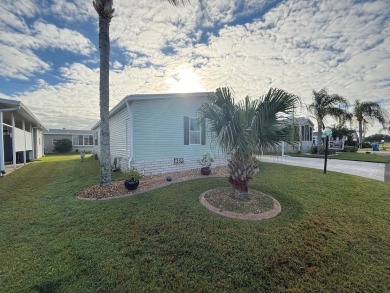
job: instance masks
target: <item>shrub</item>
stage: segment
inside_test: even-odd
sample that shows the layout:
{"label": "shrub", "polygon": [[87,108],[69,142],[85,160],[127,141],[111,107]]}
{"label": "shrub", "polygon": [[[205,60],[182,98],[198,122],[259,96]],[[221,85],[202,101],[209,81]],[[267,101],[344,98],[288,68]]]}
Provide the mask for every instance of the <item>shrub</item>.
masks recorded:
{"label": "shrub", "polygon": [[202,158],[199,162],[202,166],[203,167],[210,167],[212,163],[213,161],[214,163],[214,160],[209,153],[205,153],[202,157]]}
{"label": "shrub", "polygon": [[[310,150],[310,153],[313,154],[317,154],[317,149],[318,147],[314,145],[313,145]],[[326,146],[322,145],[321,144],[319,154],[325,154],[325,147]],[[335,154],[335,150],[329,149],[328,150],[328,154]]]}
{"label": "shrub", "polygon": [[373,146],[371,144],[367,142],[363,142],[362,147],[363,148],[370,148]]}
{"label": "shrub", "polygon": [[344,152],[356,152],[358,151],[358,147],[354,146],[345,146],[344,148]]}
{"label": "shrub", "polygon": [[132,179],[137,180],[141,179],[143,177],[141,173],[139,172],[138,171],[136,168],[132,167],[129,171],[125,172],[126,176],[126,179],[127,177],[130,181]]}
{"label": "shrub", "polygon": [[72,141],[68,139],[61,139],[54,142],[54,150],[57,152],[62,153],[66,152],[70,152],[72,148]]}

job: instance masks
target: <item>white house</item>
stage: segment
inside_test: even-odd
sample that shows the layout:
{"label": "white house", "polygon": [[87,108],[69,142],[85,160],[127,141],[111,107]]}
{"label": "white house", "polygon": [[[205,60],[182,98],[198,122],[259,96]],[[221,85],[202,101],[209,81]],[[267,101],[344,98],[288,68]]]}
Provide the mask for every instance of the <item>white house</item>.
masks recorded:
{"label": "white house", "polygon": [[22,102],[8,99],[0,99],[0,128],[1,132],[0,139],[0,171],[5,174],[5,163],[12,163],[15,170],[17,163],[23,163],[40,158],[43,154],[43,149],[44,145],[43,140],[43,130],[46,130],[42,124]]}
{"label": "white house", "polygon": [[303,153],[307,153],[311,151],[310,150],[313,144],[313,136],[314,124],[309,118],[303,117],[299,117],[294,120],[297,125],[299,125],[299,133],[300,143],[301,149],[299,150]]}
{"label": "white house", "polygon": [[[335,150],[338,151],[344,150],[345,143],[348,139],[349,138],[345,136],[341,138],[337,137],[335,138],[331,135],[329,138],[329,149]],[[318,145],[317,141],[317,137],[318,131],[314,131],[316,132],[313,132],[313,145]],[[322,139],[321,144],[325,144],[325,135],[321,134]],[[322,129],[321,132],[322,134]]]}
{"label": "white house", "polygon": [[[215,160],[213,166],[226,165],[227,161],[220,151],[214,147],[205,122],[197,124],[197,110],[206,99],[209,93],[205,92],[194,93],[139,95],[130,95],[126,97],[109,112],[111,163],[116,157],[117,166],[122,170],[127,170],[134,167],[142,173],[147,175],[201,168],[199,161],[204,153],[209,152]],[[95,133],[95,137],[99,138],[99,122],[91,128]],[[94,145],[94,151],[99,157],[99,145]]]}
{"label": "white house", "polygon": [[314,124],[309,118],[305,117],[294,117],[293,119],[289,117],[289,121],[291,121],[291,124],[295,125],[294,130],[295,128],[296,134],[293,135],[296,139],[293,144],[282,143],[277,146],[281,151],[283,144],[283,152],[295,152],[299,151],[303,153],[309,153],[311,148],[313,144],[313,136]]}
{"label": "white house", "polygon": [[62,139],[69,139],[72,143],[72,151],[77,152],[82,151],[91,152],[93,151],[94,141],[95,141],[94,132],[89,130],[74,130],[68,129],[62,128],[64,129],[50,129],[44,132],[44,137],[45,153],[50,153],[54,152],[55,148],[55,142]]}

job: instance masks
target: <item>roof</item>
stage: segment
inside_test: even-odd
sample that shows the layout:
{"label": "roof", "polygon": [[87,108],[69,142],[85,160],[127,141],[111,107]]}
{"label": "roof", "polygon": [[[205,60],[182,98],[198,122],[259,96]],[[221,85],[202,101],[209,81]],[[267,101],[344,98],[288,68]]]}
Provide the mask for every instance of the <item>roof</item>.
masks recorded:
{"label": "roof", "polygon": [[313,126],[314,126],[314,124],[311,120],[310,118],[304,117],[295,117],[294,119],[296,123],[298,123],[300,125],[309,124]]}
{"label": "roof", "polygon": [[47,130],[34,114],[20,101],[7,99],[0,99],[0,111],[3,110],[4,117],[2,118],[5,120],[10,119],[10,114],[8,113],[13,112],[15,112],[16,116],[31,123],[34,127],[36,127],[40,128],[44,130]]}
{"label": "roof", "polygon": [[[191,93],[176,93],[154,94],[143,94],[129,95],[122,99],[114,108],[110,110],[109,117],[111,117],[121,110],[125,107],[127,102],[131,102],[151,100],[167,99],[192,98],[204,98],[208,96],[210,94],[212,94],[212,92],[195,92]],[[99,126],[100,122],[100,120],[95,124],[93,125],[91,129],[95,129]]]}
{"label": "roof", "polygon": [[93,135],[94,133],[93,131],[89,130],[82,130],[64,129],[49,129],[49,130],[44,132],[45,135]]}

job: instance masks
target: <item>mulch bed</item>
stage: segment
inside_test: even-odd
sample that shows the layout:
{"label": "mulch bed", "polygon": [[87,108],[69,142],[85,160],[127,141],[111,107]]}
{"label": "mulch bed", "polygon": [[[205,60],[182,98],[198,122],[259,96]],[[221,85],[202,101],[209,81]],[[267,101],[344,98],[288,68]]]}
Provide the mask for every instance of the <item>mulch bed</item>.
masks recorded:
{"label": "mulch bed", "polygon": [[[201,176],[200,169],[188,170],[190,171],[175,172],[157,175],[145,176],[140,179],[139,187],[134,191],[129,191],[124,185],[124,181],[114,181],[111,185],[103,187],[99,185],[94,185],[87,188],[76,194],[76,197],[80,199],[91,199],[91,200],[115,198],[133,195],[141,193],[165,186],[174,183],[197,178],[203,178],[208,176]],[[211,176],[227,177],[229,173],[226,165],[221,167],[213,167]],[[172,181],[168,182],[166,181],[167,176],[171,176]]]}

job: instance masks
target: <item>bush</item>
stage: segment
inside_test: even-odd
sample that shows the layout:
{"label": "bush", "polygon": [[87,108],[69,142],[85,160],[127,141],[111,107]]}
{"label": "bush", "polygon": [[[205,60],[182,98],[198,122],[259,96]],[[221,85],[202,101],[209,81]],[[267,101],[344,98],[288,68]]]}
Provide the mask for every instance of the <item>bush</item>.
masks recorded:
{"label": "bush", "polygon": [[372,148],[372,145],[371,144],[367,142],[363,142],[362,147],[363,148]]}
{"label": "bush", "polygon": [[358,147],[354,146],[345,146],[344,148],[344,152],[356,152],[358,151]]}
{"label": "bush", "polygon": [[[313,154],[317,154],[317,149],[318,147],[314,145],[313,145],[310,150],[310,153]],[[326,146],[322,145],[321,144],[319,154],[325,154],[325,147]],[[335,154],[335,150],[329,149],[328,150],[328,154]]]}
{"label": "bush", "polygon": [[136,168],[132,167],[131,169],[126,172],[125,173],[127,179],[130,180],[138,180],[142,178],[143,177],[142,175]]}
{"label": "bush", "polygon": [[72,141],[68,139],[62,139],[54,142],[54,150],[57,152],[62,153],[66,152],[70,152],[72,148]]}

